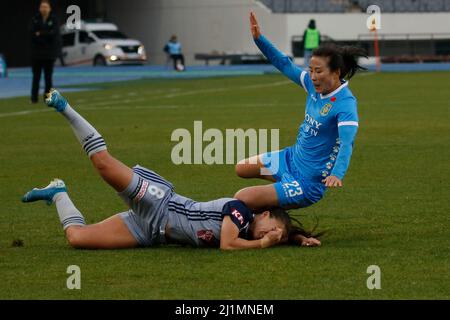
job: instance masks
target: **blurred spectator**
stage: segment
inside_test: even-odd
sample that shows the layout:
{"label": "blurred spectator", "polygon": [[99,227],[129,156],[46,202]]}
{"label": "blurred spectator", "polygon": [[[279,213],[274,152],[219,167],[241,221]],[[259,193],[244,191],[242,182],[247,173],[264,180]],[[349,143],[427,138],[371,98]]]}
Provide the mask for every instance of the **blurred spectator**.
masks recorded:
{"label": "blurred spectator", "polygon": [[0,52],[0,78],[6,78],[7,76],[7,68],[6,61],[3,55]]}
{"label": "blurred spectator", "polygon": [[38,13],[33,17],[30,24],[31,42],[31,58],[33,78],[31,94],[31,99],[32,103],[38,103],[39,86],[42,70],[44,71],[45,83],[45,93],[49,92],[52,87],[52,78],[55,59],[60,56],[61,48],[61,43],[58,22],[56,18],[51,12],[51,5],[49,0],[41,0]]}
{"label": "blurred spectator", "polygon": [[305,30],[303,35],[304,53],[304,64],[305,68],[309,68],[309,61],[312,55],[312,53],[315,49],[319,47],[320,43],[320,33],[316,28],[316,24],[314,19],[310,19],[307,29]]}
{"label": "blurred spectator", "polygon": [[352,0],[350,3],[347,11],[357,13],[364,12],[364,10],[359,3],[359,1],[357,0]]}
{"label": "blurred spectator", "polygon": [[173,35],[170,39],[168,43],[165,45],[164,50],[170,57],[173,61],[173,65],[175,70],[180,71],[184,71],[185,67],[184,57],[181,50],[181,45],[179,41],[178,43],[177,36]]}

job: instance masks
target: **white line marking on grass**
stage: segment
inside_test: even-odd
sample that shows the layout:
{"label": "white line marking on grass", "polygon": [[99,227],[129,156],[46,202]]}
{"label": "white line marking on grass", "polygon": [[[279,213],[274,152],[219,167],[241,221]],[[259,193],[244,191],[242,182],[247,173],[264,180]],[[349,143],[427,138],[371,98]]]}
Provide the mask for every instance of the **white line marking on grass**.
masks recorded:
{"label": "white line marking on grass", "polygon": [[137,99],[129,99],[110,101],[106,101],[94,103],[86,104],[82,106],[78,107],[75,108],[77,109],[82,109],[87,106],[106,106],[118,104],[135,103],[135,102],[144,101],[148,99],[139,98]]}
{"label": "white line marking on grass", "polygon": [[280,82],[276,82],[263,84],[250,85],[239,88],[236,89],[248,89],[261,88],[268,87],[279,86],[289,84],[292,82],[290,81],[278,81]]}
{"label": "white line marking on grass", "polygon": [[171,94],[164,96],[166,98],[171,98],[175,97],[195,94],[221,92],[233,90],[254,89],[268,87],[278,86],[288,84],[292,82],[290,81],[280,81],[278,82],[269,83],[261,84],[249,85],[241,87],[231,87],[233,88],[228,87],[216,88],[210,89],[198,90],[182,92]]}
{"label": "white line marking on grass", "polygon": [[[179,92],[181,90],[177,88],[172,88],[167,91],[176,92],[159,96],[154,96],[146,99],[142,98],[132,98],[112,101],[108,100],[105,101],[105,97],[101,97],[88,100],[91,101],[95,101],[102,100],[99,102],[89,103],[79,107],[74,107],[77,109],[90,110],[113,109],[130,109],[134,108],[134,106],[93,108],[96,106],[109,106],[119,104],[127,104],[145,101],[151,99],[172,98],[182,96],[206,93],[223,92],[233,90],[253,89],[283,85],[291,83],[291,81],[281,81],[277,82],[251,85],[240,87],[227,87]],[[0,113],[0,118],[14,116],[18,116],[51,111],[50,109],[43,109],[41,110],[27,110],[9,113]],[[238,106],[249,107],[254,107],[275,106],[280,104],[259,104],[256,103],[252,104],[237,104]],[[150,106],[137,106],[140,108],[162,108],[166,107],[173,108],[177,108],[182,106],[166,106],[162,105],[156,106],[148,105]],[[146,92],[139,95],[132,91],[136,96],[167,92],[164,90],[156,90],[151,92]],[[196,105],[185,105],[183,107],[193,107]],[[116,98],[121,96],[119,95],[113,95],[109,98],[115,97]],[[84,99],[74,100],[80,102],[85,101]],[[232,104],[227,104],[227,106],[235,106]]]}
{"label": "white line marking on grass", "polygon": [[137,92],[133,91],[125,94],[120,95],[118,94],[114,94],[107,96],[89,97],[89,99],[85,98],[76,99],[78,98],[76,98],[70,101],[77,103],[90,102],[102,102],[109,99],[114,99],[130,97],[141,96],[151,95],[164,93],[171,92],[179,91],[181,89],[175,88],[171,88],[167,90],[157,89],[159,90],[146,90],[142,92]]}
{"label": "white line marking on grass", "polygon": [[[186,108],[190,108],[202,106],[210,108],[211,106],[204,105],[145,105],[129,106],[131,105],[123,106],[111,106],[111,104],[122,104],[124,101],[117,101],[115,102],[109,103],[104,107],[99,107],[97,106],[106,104],[104,103],[93,104],[89,106],[83,106],[75,108],[78,110],[94,111],[109,110],[119,110],[142,109],[165,109]],[[292,106],[292,104],[265,103],[257,104],[259,103],[250,103],[244,104],[238,103],[236,104],[229,104],[215,105],[212,107],[233,107],[256,108],[272,107],[276,106],[278,107],[285,106]],[[13,116],[19,116],[37,113],[48,112],[55,110],[49,109],[43,109],[41,110],[26,110],[17,112],[7,113],[0,114],[0,118],[3,118]],[[140,99],[142,101],[146,99]]]}
{"label": "white line marking on grass", "polygon": [[[128,96],[136,96],[136,99],[130,98],[128,99],[111,101],[107,100],[103,97],[89,99],[89,101],[95,101],[92,103],[85,104],[85,106],[98,106],[115,104],[126,103],[132,103],[152,99],[175,98],[175,97],[191,95],[207,93],[223,92],[233,90],[254,89],[277,86],[283,85],[291,83],[291,81],[278,81],[280,82],[267,83],[261,84],[251,85],[240,87],[226,87],[207,89],[196,90],[186,91],[182,92],[180,88],[171,88],[168,90],[157,90],[146,92],[140,93],[132,92],[131,91],[132,95],[128,94]],[[153,95],[152,97],[145,99],[138,97],[144,95]],[[116,99],[120,97],[120,95],[115,94],[109,97],[110,98]],[[159,93],[164,95],[156,95]],[[94,102],[100,100],[101,102]]]}
{"label": "white line marking on grass", "polygon": [[361,77],[362,76],[371,76],[377,74],[376,72],[366,72],[362,73],[358,73],[357,76]]}
{"label": "white line marking on grass", "polygon": [[184,106],[178,105],[140,105],[136,106],[115,106],[98,108],[96,107],[87,107],[77,108],[79,109],[92,111],[101,110],[120,110],[141,109],[160,109],[158,108],[165,109],[173,109],[182,107]]}
{"label": "white line marking on grass", "polygon": [[5,113],[0,113],[0,118],[8,117],[13,116],[27,115],[29,114],[45,112],[54,111],[50,109],[43,109],[41,110],[26,110],[17,112]]}
{"label": "white line marking on grass", "polygon": [[190,91],[175,93],[165,95],[164,98],[171,98],[181,96],[191,95],[201,93],[220,92],[226,91],[230,89],[226,88],[214,88],[216,89],[212,89],[198,90]]}
{"label": "white line marking on grass", "polygon": [[[189,108],[198,107],[198,105],[139,105],[135,106],[110,106],[98,108],[99,107],[81,107],[77,109],[93,111],[100,110],[119,110],[142,109],[168,109],[185,108]],[[241,104],[237,103],[239,104],[234,104],[214,105],[214,107],[222,108],[225,107],[232,107],[259,108],[263,107],[284,106],[294,106],[291,104],[286,104],[266,103],[256,104],[252,103],[248,104]],[[210,107],[212,106],[202,105],[204,107]]]}

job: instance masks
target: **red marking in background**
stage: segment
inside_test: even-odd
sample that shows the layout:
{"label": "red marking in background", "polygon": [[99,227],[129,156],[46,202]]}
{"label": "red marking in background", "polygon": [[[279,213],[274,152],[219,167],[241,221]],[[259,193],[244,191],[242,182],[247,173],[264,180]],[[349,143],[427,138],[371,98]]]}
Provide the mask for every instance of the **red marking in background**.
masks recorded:
{"label": "red marking in background", "polygon": [[381,71],[380,56],[379,44],[378,39],[378,34],[377,32],[375,18],[372,22],[372,28],[370,31],[374,32],[374,45],[376,61],[376,71],[379,72]]}

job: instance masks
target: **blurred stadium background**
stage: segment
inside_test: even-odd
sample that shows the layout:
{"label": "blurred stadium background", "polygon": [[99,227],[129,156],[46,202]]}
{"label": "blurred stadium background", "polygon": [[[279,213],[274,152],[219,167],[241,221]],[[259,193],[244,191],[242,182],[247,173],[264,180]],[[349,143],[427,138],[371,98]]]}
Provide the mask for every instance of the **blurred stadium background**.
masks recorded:
{"label": "blurred stadium background", "polygon": [[[66,8],[73,3],[81,7],[82,20],[115,22],[124,33],[143,42],[147,51],[149,65],[163,65],[167,59],[161,49],[172,34],[177,34],[182,42],[188,65],[203,64],[204,61],[195,59],[196,54],[221,53],[256,54],[258,50],[249,39],[247,13],[251,10],[255,11],[268,37],[275,40],[278,47],[296,58],[303,55],[300,43],[302,34],[310,19],[315,19],[325,41],[334,41],[338,43],[357,43],[368,49],[370,56],[374,56],[373,45],[373,36],[366,27],[367,14],[366,10],[369,5],[376,4],[381,8],[382,18],[382,27],[379,33],[381,54],[386,61],[417,62],[449,61],[450,51],[450,0],[251,0],[133,0],[125,2],[118,0],[90,0],[80,1],[60,0],[54,2],[53,9],[62,24],[67,19]],[[8,3],[7,9],[0,12],[2,35],[0,50],[5,56],[9,66],[16,67],[29,65],[27,24],[37,9],[40,1],[27,1],[21,0]]]}
{"label": "blurred stadium background", "polygon": [[[53,3],[53,11],[62,25],[68,19],[67,6],[75,4],[80,7],[82,21],[115,23],[128,37],[138,39],[146,48],[147,64],[140,68],[105,70],[100,73],[91,69],[55,68],[55,87],[75,83],[112,81],[150,77],[187,77],[244,74],[258,74],[275,71],[271,67],[262,65],[265,61],[249,37],[247,13],[251,10],[255,11],[266,35],[283,51],[292,57],[298,65],[303,63],[303,33],[310,19],[315,19],[323,42],[334,42],[338,44],[356,44],[365,48],[369,55],[369,59],[361,62],[371,70],[375,70],[374,33],[368,30],[366,24],[368,17],[366,10],[369,5],[376,4],[381,8],[381,28],[378,33],[381,67],[384,71],[450,70],[450,0],[287,0],[133,0],[125,3],[118,0],[103,0],[75,1],[61,0]],[[17,1],[8,3],[7,9],[0,12],[1,41],[0,52],[7,64],[10,80],[1,82],[0,97],[25,95],[29,90],[30,50],[28,23],[40,4],[38,0],[30,1]],[[162,49],[172,34],[177,34],[181,42],[186,62],[192,72],[187,75],[173,74],[168,67],[168,59]],[[66,77],[67,73],[75,72],[71,80]],[[241,66],[232,68],[222,68],[226,65]],[[85,50],[82,46],[76,50]]]}

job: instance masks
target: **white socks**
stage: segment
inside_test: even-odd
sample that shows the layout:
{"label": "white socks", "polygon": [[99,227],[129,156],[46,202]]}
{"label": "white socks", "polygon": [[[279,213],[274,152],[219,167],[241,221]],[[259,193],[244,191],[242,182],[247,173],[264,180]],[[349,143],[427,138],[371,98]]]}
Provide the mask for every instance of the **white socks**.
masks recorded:
{"label": "white socks", "polygon": [[83,148],[90,158],[94,154],[107,149],[106,144],[104,140],[94,127],[90,124],[68,104],[67,104],[66,108],[61,113],[68,119],[73,130],[77,138],[81,144]]}
{"label": "white socks", "polygon": [[86,225],[84,218],[80,211],[76,208],[66,192],[59,192],[54,195],[53,200],[56,205],[57,210],[62,226],[65,231],[69,226],[76,225],[82,226]]}

